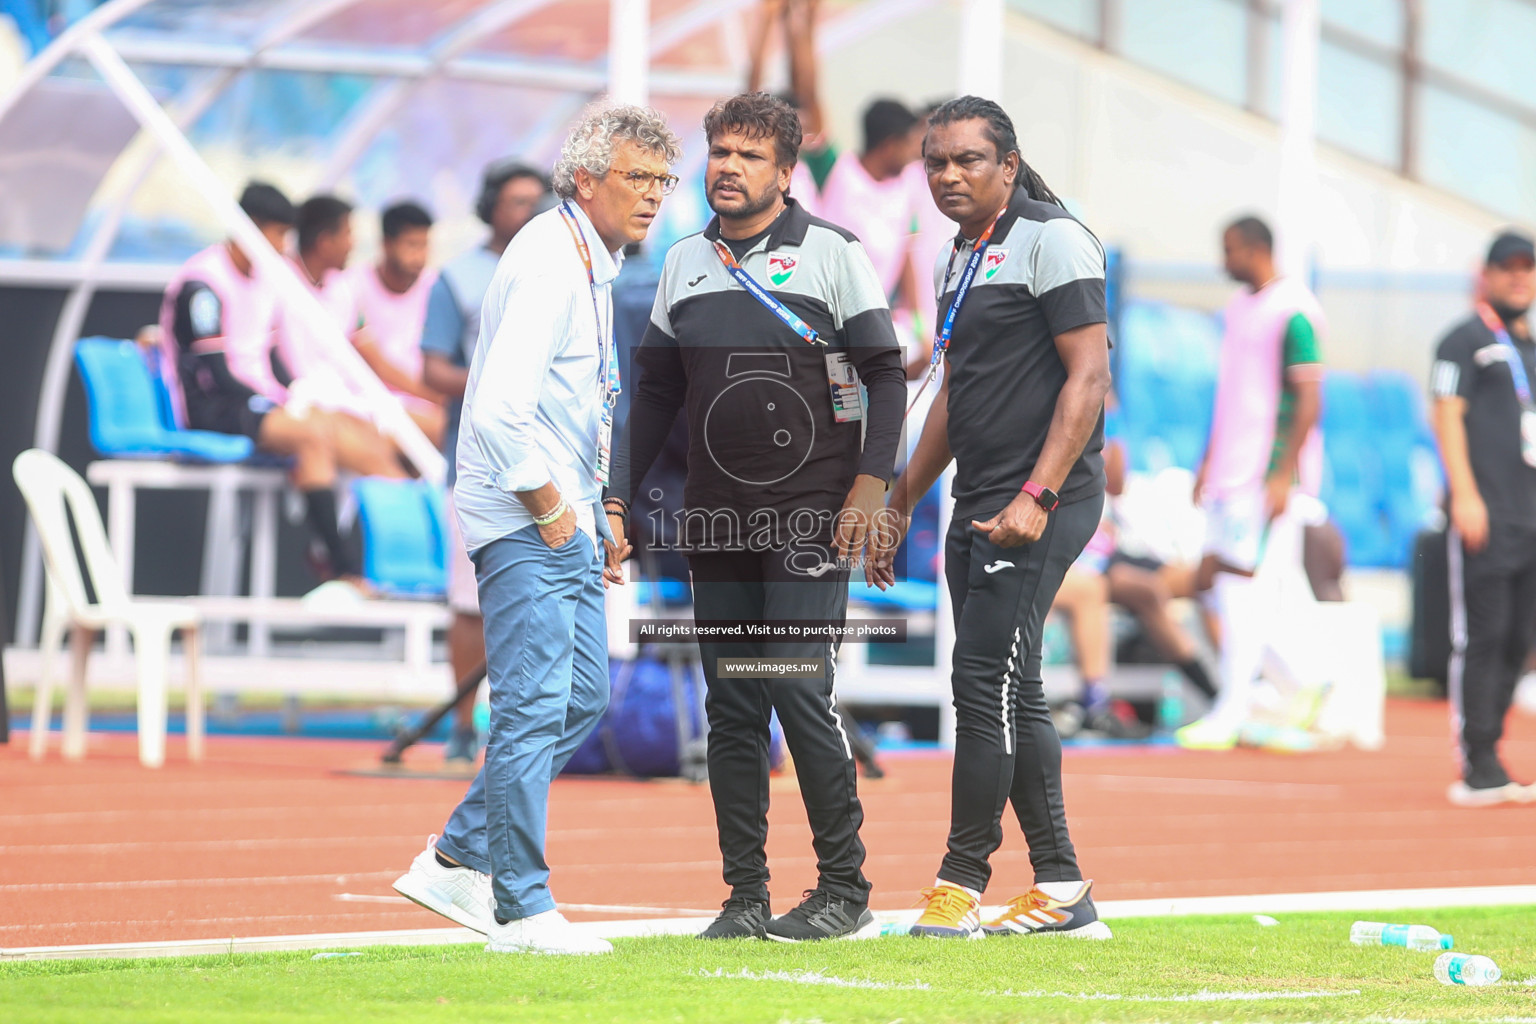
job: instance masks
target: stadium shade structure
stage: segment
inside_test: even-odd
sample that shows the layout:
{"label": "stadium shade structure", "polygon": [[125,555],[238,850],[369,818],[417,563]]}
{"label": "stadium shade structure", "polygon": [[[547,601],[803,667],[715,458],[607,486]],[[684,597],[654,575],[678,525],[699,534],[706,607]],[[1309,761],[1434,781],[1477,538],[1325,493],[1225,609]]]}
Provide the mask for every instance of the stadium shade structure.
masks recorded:
{"label": "stadium shade structure", "polygon": [[[650,102],[685,130],[684,177],[699,181],[704,154],[697,126],[710,103],[741,88],[756,0],[193,0],[111,0],[69,28],[25,68],[14,90],[0,103],[0,284],[66,289],[38,390],[33,444],[57,451],[75,341],[98,289],[153,290],[194,250],[231,236],[279,281],[287,313],[310,321],[329,342],[339,368],[379,401],[386,426],[428,478],[441,478],[443,461],[324,315],[315,300],[240,211],[234,198],[245,179],[259,175],[298,196],[335,188],[369,208],[406,196],[422,199],[439,215],[440,252],[469,243],[478,230],[471,212],[480,167],[510,153],[546,167],[553,161],[567,125],[585,103],[605,93],[621,101]],[[1005,0],[825,0],[817,44],[824,59],[866,35],[927,8],[944,7],[956,17],[959,49],[957,92],[1002,95]],[[1284,54],[1281,255],[1289,264],[1308,251],[1305,215],[1315,176],[1312,142],[1319,0],[1286,0]],[[666,203],[652,237],[659,247],[701,226],[706,212],[699,189],[682,189]],[[23,553],[17,637],[33,637],[40,611],[41,557],[29,522]]]}
{"label": "stadium shade structure", "polygon": [[[69,28],[25,68],[14,90],[0,102],[0,284],[67,289],[40,384],[33,444],[56,451],[75,341],[98,288],[154,289],[188,254],[222,237],[232,237],[280,284],[285,311],[318,327],[341,370],[377,396],[390,431],[429,478],[441,478],[442,460],[327,320],[313,298],[233,201],[244,179],[261,176],[300,196],[335,188],[371,207],[405,195],[421,198],[437,211],[449,237],[475,231],[471,212],[479,168],[508,153],[548,166],[573,115],[596,96],[654,104],[679,126],[696,126],[711,102],[740,89],[756,0],[194,0],[112,0]],[[946,4],[961,18],[962,89],[996,95],[1002,74],[1003,0],[829,0],[818,40],[823,55],[922,8]],[[18,634],[31,637],[39,614],[40,560],[30,522],[23,557]],[[698,227],[702,197],[671,199],[672,237]],[[688,159],[695,171],[703,164],[696,129]]]}

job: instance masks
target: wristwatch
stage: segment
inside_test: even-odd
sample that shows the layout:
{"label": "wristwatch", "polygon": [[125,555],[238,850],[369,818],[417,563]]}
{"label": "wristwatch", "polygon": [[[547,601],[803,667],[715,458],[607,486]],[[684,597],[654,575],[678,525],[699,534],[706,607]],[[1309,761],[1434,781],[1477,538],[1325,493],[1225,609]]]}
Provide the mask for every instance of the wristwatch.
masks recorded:
{"label": "wristwatch", "polygon": [[1058,508],[1060,503],[1058,494],[1054,491],[1032,481],[1023,485],[1022,491],[1030,495],[1045,512],[1053,512]]}

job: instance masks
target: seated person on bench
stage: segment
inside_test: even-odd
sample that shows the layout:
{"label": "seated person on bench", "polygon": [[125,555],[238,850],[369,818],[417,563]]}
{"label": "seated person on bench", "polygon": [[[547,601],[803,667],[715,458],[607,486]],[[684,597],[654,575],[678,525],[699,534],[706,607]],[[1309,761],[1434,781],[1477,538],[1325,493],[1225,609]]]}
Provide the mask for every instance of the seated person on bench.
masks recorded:
{"label": "seated person on bench", "polygon": [[437,279],[437,271],[428,268],[432,216],[416,202],[402,201],[385,208],[380,215],[381,253],[377,263],[354,263],[346,272],[364,328],[352,338],[361,356],[390,389],[434,446],[442,446],[446,427],[445,396],[427,386],[422,379],[423,355],[421,343],[429,296]]}
{"label": "seated person on bench", "polygon": [[[316,195],[299,206],[296,213],[297,256],[292,261],[295,270],[339,330],[347,338],[380,382],[391,391],[420,399],[420,404],[405,403],[406,411],[428,437],[441,436],[442,412],[436,404],[441,397],[423,386],[413,372],[402,371],[384,355],[346,268],[353,250],[352,205],[333,195]],[[301,384],[299,390],[304,401],[356,421],[363,430],[379,433],[374,425],[375,399],[337,369],[325,341],[308,322],[283,312],[277,319],[277,347],[282,362]]]}
{"label": "seated person on bench", "polygon": [[1169,604],[1176,597],[1195,597],[1195,566],[1166,565],[1154,559],[1129,555],[1120,550],[1115,520],[1122,514],[1115,500],[1124,490],[1127,457],[1119,428],[1119,412],[1112,402],[1106,407],[1104,456],[1109,501],[1104,522],[1066,574],[1052,608],[1068,615],[1077,665],[1082,682],[1079,696],[1053,712],[1064,737],[1085,730],[1111,738],[1140,738],[1150,732],[1123,704],[1113,701],[1104,682],[1112,662],[1110,604],[1118,604],[1136,617],[1148,640],[1208,698],[1214,700],[1215,688],[1203,663],[1195,639],[1170,615]]}
{"label": "seated person on bench", "polygon": [[[365,475],[401,478],[406,475],[390,446],[375,431],[352,419],[291,403],[288,388],[279,382],[273,358],[273,340],[278,308],[277,289],[260,277],[250,258],[231,240],[213,245],[192,257],[175,275],[166,290],[161,309],[162,350],[174,368],[181,387],[172,390],[189,428],[248,436],[262,452],[294,457],[292,481],[305,497],[307,521],[320,548],[319,576],[358,582],[359,559],[340,538],[334,489],[338,468]],[[297,216],[291,202],[273,186],[254,182],[246,187],[239,205],[280,253]]]}

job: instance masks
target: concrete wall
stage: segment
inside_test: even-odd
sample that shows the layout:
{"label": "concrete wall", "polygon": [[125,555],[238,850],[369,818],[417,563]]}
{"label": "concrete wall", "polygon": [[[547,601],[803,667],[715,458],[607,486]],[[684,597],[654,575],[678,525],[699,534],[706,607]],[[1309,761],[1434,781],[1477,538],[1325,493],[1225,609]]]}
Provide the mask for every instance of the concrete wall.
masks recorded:
{"label": "concrete wall", "polygon": [[[1060,194],[1077,202],[1090,227],[1127,256],[1130,294],[1217,309],[1232,288],[1219,274],[1219,229],[1246,211],[1273,218],[1277,191],[1278,133],[1276,125],[1095,49],[1022,16],[1008,15],[1003,104],[1016,122],[1026,158]],[[1316,227],[1317,288],[1330,321],[1329,362],[1342,368],[1395,367],[1424,377],[1438,335],[1466,312],[1472,274],[1499,218],[1472,205],[1408,181],[1366,162],[1325,147],[1320,150],[1320,191]],[[857,146],[860,109],[878,92],[919,104],[952,94],[957,77],[958,17],[950,5],[939,3],[846,46],[824,64],[823,91],[837,141]],[[869,83],[895,81],[899,88],[874,90]]]}

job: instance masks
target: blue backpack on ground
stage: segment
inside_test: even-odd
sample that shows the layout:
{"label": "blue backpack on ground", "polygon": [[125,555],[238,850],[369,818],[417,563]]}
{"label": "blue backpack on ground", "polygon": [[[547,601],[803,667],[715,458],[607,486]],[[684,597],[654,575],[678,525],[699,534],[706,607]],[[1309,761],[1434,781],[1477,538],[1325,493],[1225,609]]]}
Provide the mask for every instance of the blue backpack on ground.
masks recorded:
{"label": "blue backpack on ground", "polygon": [[[610,661],[611,697],[603,718],[566,765],[564,774],[601,774],[609,771],[641,777],[676,777],[682,772],[679,750],[680,729],[677,696],[681,689],[685,707],[687,737],[704,735],[703,704],[699,697],[704,684],[700,667],[694,659],[683,660],[677,667],[682,680],[675,679],[673,664],[647,651],[634,661]],[[782,734],[775,716],[770,725],[770,761],[776,765],[782,756]]]}

